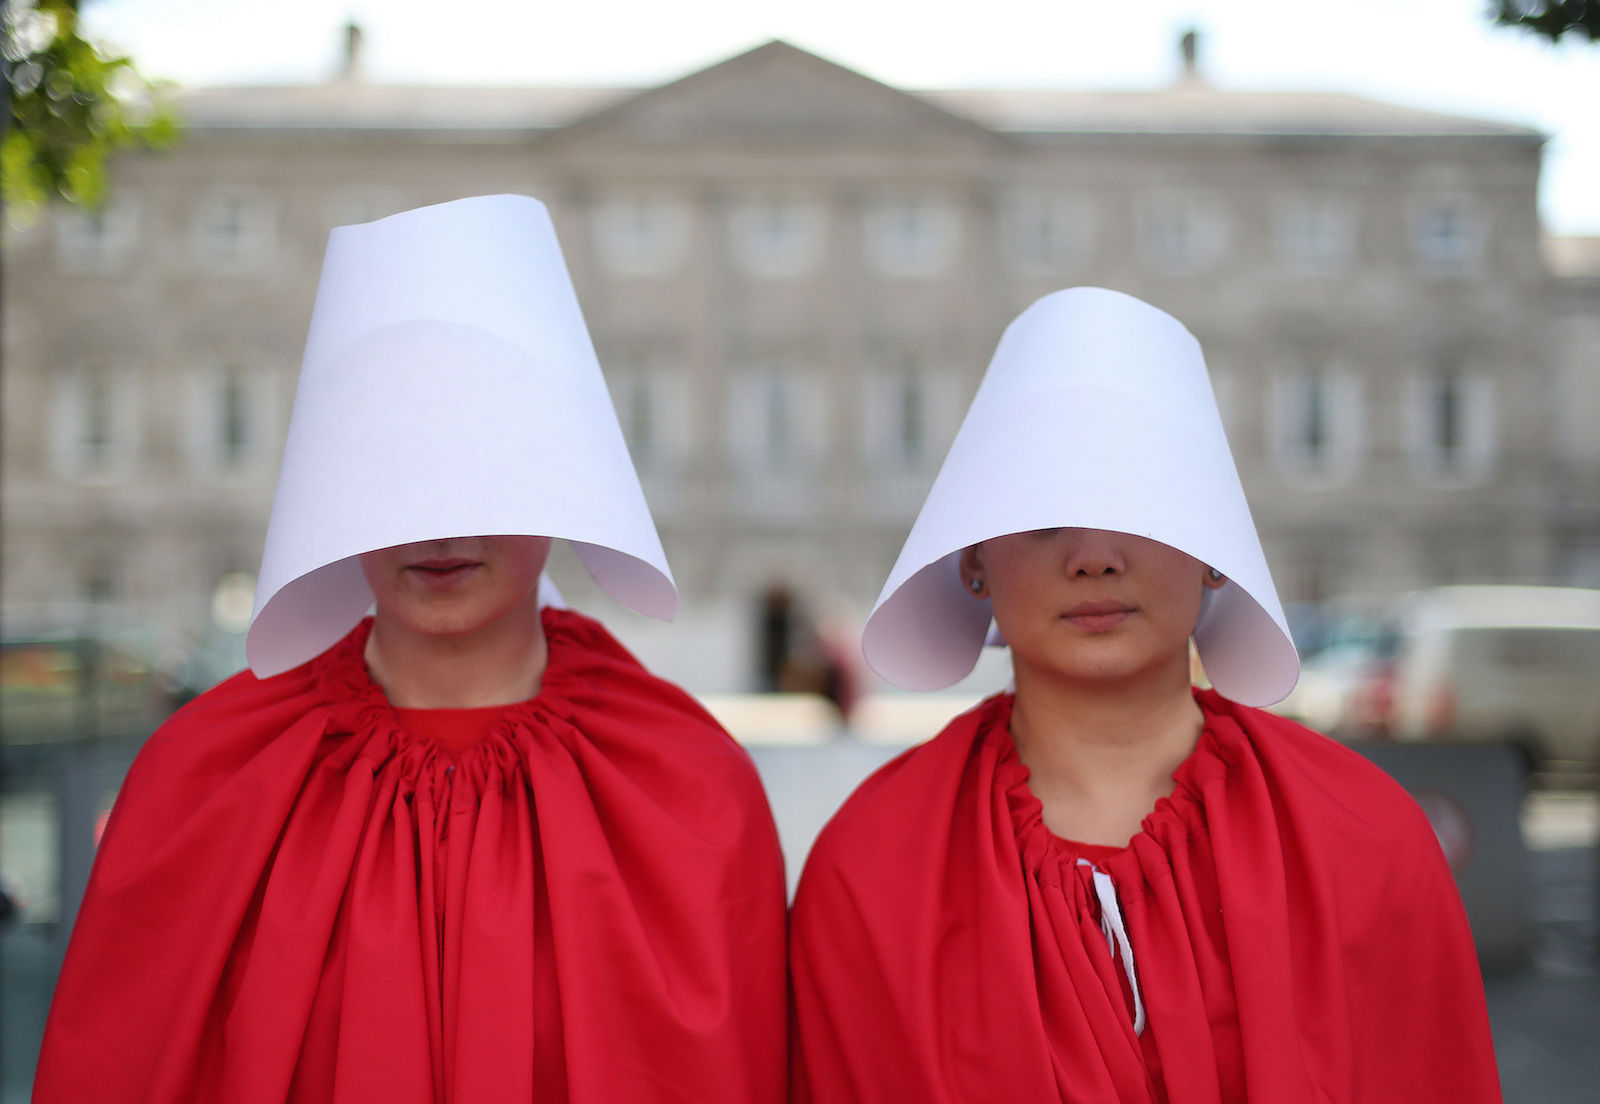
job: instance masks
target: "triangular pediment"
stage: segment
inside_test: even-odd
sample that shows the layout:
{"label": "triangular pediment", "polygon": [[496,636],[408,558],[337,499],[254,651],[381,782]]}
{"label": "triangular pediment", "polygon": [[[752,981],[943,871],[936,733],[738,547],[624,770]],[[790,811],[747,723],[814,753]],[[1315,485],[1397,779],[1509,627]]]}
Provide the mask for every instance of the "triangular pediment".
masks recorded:
{"label": "triangular pediment", "polygon": [[775,39],[740,55],[606,107],[550,136],[546,140],[594,145],[622,144],[631,149],[689,147],[873,149],[990,149],[1006,140],[1001,135],[932,103]]}

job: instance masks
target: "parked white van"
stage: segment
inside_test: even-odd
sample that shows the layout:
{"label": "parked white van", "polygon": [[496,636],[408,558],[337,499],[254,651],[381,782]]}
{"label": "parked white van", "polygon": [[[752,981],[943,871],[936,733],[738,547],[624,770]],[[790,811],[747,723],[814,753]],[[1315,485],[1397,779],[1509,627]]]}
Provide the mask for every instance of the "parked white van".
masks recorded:
{"label": "parked white van", "polygon": [[1392,668],[1390,736],[1399,740],[1508,741],[1521,749],[1530,768],[1544,770],[1593,770],[1600,766],[1600,590],[1521,586],[1448,586],[1409,595],[1398,609],[1401,630]]}

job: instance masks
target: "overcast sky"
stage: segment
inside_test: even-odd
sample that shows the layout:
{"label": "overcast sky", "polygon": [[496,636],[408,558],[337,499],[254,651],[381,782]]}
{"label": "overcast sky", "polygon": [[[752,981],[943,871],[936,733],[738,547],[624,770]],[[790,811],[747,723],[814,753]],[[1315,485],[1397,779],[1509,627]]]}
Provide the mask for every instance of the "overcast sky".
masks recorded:
{"label": "overcast sky", "polygon": [[465,0],[85,0],[83,17],[88,33],[129,51],[146,74],[190,85],[293,83],[325,79],[338,64],[343,24],[353,18],[364,27],[366,72],[372,80],[408,83],[595,84],[646,86],[672,79],[777,37],[883,81],[906,88],[992,86],[1143,89],[1162,86],[1177,70],[1177,37],[1190,25],[1203,31],[1202,71],[1224,88],[1340,91],[1435,110],[1533,126],[1549,135],[1540,205],[1547,225],[1554,233],[1600,235],[1600,46],[1571,42],[1555,47],[1524,33],[1492,27],[1484,14],[1489,0],[1343,0],[1305,5],[1286,0],[1061,0],[794,0],[783,5],[744,0]]}

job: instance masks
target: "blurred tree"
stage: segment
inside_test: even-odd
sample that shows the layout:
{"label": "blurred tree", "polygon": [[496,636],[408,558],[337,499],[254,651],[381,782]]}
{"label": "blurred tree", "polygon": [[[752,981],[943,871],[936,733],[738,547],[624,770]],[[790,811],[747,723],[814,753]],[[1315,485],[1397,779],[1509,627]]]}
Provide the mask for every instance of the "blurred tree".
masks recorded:
{"label": "blurred tree", "polygon": [[1492,0],[1491,11],[1498,25],[1520,27],[1556,42],[1569,33],[1576,37],[1585,37],[1592,43],[1600,38],[1600,0]]}
{"label": "blurred tree", "polygon": [[56,199],[93,207],[102,202],[108,189],[107,159],[117,149],[133,146],[160,148],[177,138],[176,115],[162,102],[161,89],[145,80],[127,57],[108,54],[78,33],[79,0],[3,0],[3,75],[9,107],[5,136],[0,144],[0,195],[14,220],[27,222],[42,205]]}

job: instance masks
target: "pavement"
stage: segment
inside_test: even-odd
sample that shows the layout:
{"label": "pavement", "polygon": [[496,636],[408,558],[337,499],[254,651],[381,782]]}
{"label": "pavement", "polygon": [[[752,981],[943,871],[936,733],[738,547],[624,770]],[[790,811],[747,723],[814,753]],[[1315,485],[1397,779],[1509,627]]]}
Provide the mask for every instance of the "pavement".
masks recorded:
{"label": "pavement", "polygon": [[1600,1025],[1600,907],[1596,884],[1600,854],[1593,845],[1547,849],[1531,847],[1535,947],[1528,967],[1485,975],[1485,989],[1506,1104],[1593,1104],[1600,1096],[1600,1049],[1596,1032]]}
{"label": "pavement", "polygon": [[[1600,1012],[1600,905],[1595,883],[1600,870],[1600,801],[1594,793],[1537,793],[1523,806],[1521,828],[1529,848],[1535,946],[1525,967],[1486,974],[1485,985],[1506,1104],[1593,1104],[1600,1095],[1600,1046],[1596,1046]],[[841,802],[867,774],[903,749],[897,742],[835,739],[826,741],[775,742],[750,748],[768,789],[785,852],[791,891],[815,834]],[[13,923],[0,930],[0,1104],[26,1104],[55,972],[55,934],[48,923]]]}

